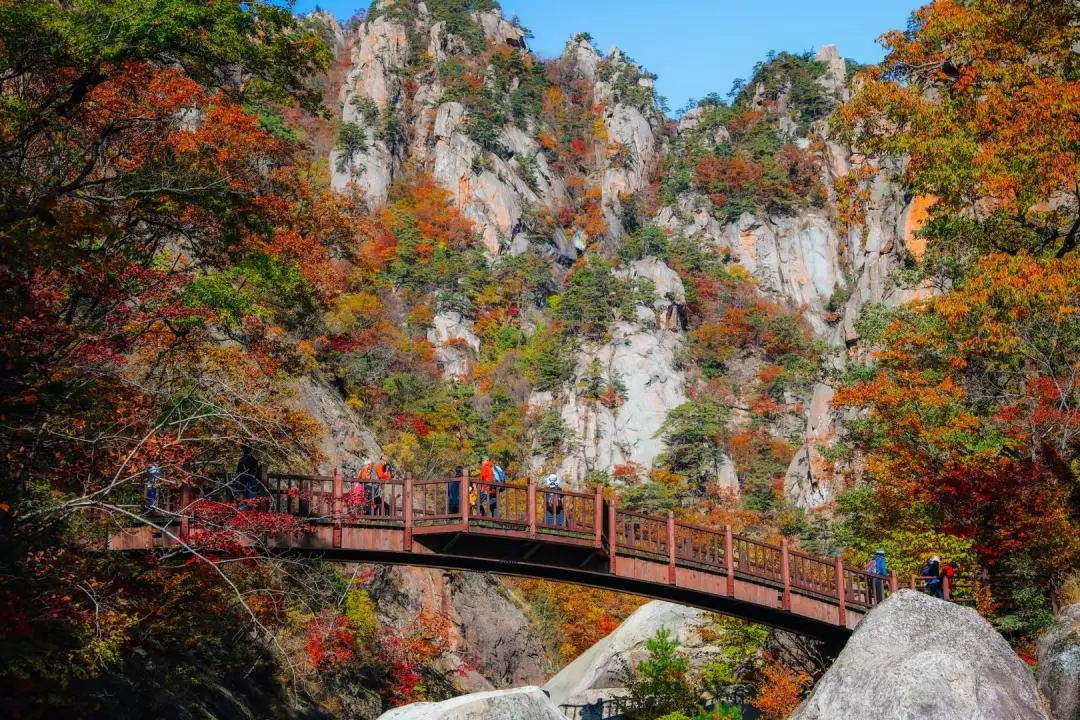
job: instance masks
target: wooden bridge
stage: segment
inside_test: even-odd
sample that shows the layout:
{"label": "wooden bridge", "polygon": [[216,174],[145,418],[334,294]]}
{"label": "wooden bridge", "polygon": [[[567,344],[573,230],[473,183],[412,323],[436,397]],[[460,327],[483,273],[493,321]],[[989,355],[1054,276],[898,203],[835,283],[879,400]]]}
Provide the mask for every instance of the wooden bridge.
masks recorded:
{"label": "wooden bridge", "polygon": [[[272,550],[345,562],[396,564],[481,571],[575,583],[676,602],[811,636],[839,647],[868,610],[898,587],[897,577],[875,576],[844,565],[842,558],[824,558],[736,534],[728,527],[718,530],[676,520],[673,514],[653,516],[623,510],[599,492],[552,491],[534,484],[487,484],[466,477],[413,482],[413,478],[377,483],[378,493],[336,473],[332,476],[263,475],[262,481],[269,498],[269,510],[306,519],[305,531],[263,539]],[[220,529],[220,520],[212,520],[192,487],[163,496],[158,508],[169,521],[160,527],[142,526],[110,531],[107,543],[112,550],[178,549]],[[470,487],[476,490],[477,502],[469,503]]]}

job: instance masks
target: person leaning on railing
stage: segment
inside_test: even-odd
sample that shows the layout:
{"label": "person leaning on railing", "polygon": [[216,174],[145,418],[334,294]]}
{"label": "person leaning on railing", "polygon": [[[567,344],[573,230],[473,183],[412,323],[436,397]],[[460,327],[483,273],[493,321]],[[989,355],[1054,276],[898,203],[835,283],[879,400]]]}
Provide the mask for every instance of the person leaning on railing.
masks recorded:
{"label": "person leaning on railing", "polygon": [[548,489],[557,492],[549,492],[545,494],[545,525],[560,527],[565,525],[564,508],[562,495],[557,491],[561,491],[561,482],[557,473],[552,473],[546,477],[546,484]]}
{"label": "person leaning on railing", "polygon": [[245,444],[241,446],[242,454],[238,462],[236,473],[236,478],[241,488],[243,500],[240,504],[238,510],[243,511],[255,509],[260,483],[259,479],[260,469],[260,464],[254,456],[252,446]]}

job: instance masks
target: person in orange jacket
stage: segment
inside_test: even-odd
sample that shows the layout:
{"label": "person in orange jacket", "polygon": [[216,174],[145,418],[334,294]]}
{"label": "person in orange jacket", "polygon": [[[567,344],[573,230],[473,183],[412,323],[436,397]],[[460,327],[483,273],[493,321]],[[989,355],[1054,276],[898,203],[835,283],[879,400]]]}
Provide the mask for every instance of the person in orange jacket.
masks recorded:
{"label": "person in orange jacket", "polygon": [[494,496],[494,463],[490,458],[484,457],[479,474],[478,499],[478,507],[480,515],[487,515],[490,510],[490,501]]}
{"label": "person in orange jacket", "polygon": [[375,492],[373,498],[374,514],[379,515],[389,515],[389,507],[383,496],[383,488],[381,484],[388,482],[393,479],[393,468],[384,455],[375,467],[375,473],[378,483],[375,487]]}

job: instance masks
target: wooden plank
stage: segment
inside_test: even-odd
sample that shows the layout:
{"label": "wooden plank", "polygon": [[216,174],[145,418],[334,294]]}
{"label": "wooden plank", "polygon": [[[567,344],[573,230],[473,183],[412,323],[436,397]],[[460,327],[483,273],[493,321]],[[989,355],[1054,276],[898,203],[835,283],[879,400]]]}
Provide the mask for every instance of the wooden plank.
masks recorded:
{"label": "wooden plank", "polygon": [[595,487],[594,514],[594,544],[596,548],[602,547],[602,520],[603,514],[602,510],[603,500],[600,486]]}
{"label": "wooden plank", "polygon": [[537,533],[537,519],[536,496],[536,487],[534,482],[530,480],[527,487],[527,494],[528,536],[535,539]]}
{"label": "wooden plank", "polygon": [[781,570],[784,587],[782,606],[785,611],[791,611],[791,584],[788,541],[784,537],[781,542]]}
{"label": "wooden plank", "polygon": [[412,552],[413,510],[413,479],[411,471],[405,474],[405,481],[403,495],[404,538],[403,543],[404,550],[408,552]]}
{"label": "wooden plank", "polygon": [[675,525],[674,512],[669,509],[667,521],[667,535],[669,572],[668,583],[674,585],[676,582],[676,562],[675,539]]}
{"label": "wooden plank", "polygon": [[460,497],[459,501],[462,518],[462,526],[464,532],[468,532],[469,526],[470,503],[469,496],[469,491],[468,470],[464,469],[462,475],[459,481],[459,489]]}
{"label": "wooden plank", "polygon": [[836,578],[838,606],[838,624],[842,627],[846,626],[846,599],[843,563],[842,554],[838,554],[836,558]]}
{"label": "wooden plank", "polygon": [[724,545],[725,565],[727,577],[727,595],[734,598],[735,592],[735,574],[732,530],[730,525],[724,525]]}
{"label": "wooden plank", "polygon": [[333,478],[333,508],[334,512],[333,527],[333,548],[341,548],[342,544],[342,512],[343,478],[339,469],[335,468]]}
{"label": "wooden plank", "polygon": [[616,558],[617,554],[616,531],[616,512],[615,499],[608,500],[608,547],[610,567],[609,570],[611,574],[616,574],[617,567]]}

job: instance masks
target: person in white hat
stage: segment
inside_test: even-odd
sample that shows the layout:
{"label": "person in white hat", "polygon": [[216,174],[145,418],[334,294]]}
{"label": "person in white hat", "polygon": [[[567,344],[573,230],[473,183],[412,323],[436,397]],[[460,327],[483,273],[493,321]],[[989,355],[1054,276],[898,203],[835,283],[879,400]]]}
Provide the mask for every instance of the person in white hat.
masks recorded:
{"label": "person in white hat", "polygon": [[565,526],[564,510],[562,496],[558,493],[561,489],[561,482],[557,473],[553,473],[544,478],[548,489],[556,492],[548,492],[545,496],[545,525],[559,527]]}

